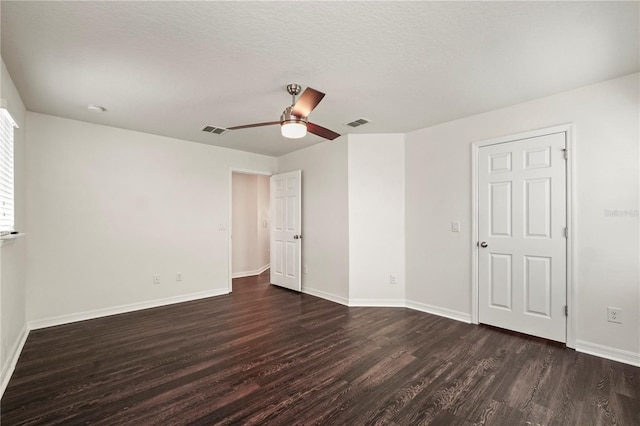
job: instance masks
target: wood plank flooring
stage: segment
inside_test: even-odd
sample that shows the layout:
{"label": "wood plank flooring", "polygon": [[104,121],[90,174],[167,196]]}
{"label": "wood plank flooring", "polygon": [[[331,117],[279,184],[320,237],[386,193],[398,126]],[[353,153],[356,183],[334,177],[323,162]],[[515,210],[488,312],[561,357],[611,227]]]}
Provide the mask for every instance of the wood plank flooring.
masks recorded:
{"label": "wood plank flooring", "polygon": [[233,294],[40,330],[31,333],[1,403],[1,425],[179,425],[249,424],[272,425],[316,424],[331,425],[640,425],[640,369],[576,352],[553,343],[488,327],[470,325],[403,308],[349,308],[307,295],[299,294],[268,285],[268,272],[260,276],[235,280]]}

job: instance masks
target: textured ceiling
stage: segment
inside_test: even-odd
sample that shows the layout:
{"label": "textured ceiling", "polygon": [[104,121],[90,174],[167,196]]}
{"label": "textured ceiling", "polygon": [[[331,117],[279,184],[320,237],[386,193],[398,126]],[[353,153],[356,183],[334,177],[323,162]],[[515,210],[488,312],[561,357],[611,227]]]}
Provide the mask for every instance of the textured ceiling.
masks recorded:
{"label": "textured ceiling", "polygon": [[[298,83],[326,92],[326,96],[309,119],[342,134],[405,132],[639,71],[639,2],[152,2],[17,2],[1,1],[1,54],[28,110],[269,155],[281,155],[324,140],[311,134],[301,140],[282,139],[277,126],[235,131],[219,136],[199,131],[205,125],[228,127],[263,121],[276,121],[291,99],[284,89],[287,83]],[[343,125],[362,116],[373,122],[355,130]],[[87,104],[104,105],[109,111],[100,115],[86,110]]]}

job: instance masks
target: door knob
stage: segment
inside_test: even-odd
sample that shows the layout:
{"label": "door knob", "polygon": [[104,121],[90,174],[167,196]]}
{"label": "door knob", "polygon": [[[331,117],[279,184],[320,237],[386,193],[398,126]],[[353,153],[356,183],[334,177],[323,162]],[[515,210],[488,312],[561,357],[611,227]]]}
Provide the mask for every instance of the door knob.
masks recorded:
{"label": "door knob", "polygon": [[300,235],[294,235],[293,238],[296,239],[302,239],[302,236]]}
{"label": "door knob", "polygon": [[480,243],[480,247],[484,248],[488,247],[488,246],[487,242],[484,242],[484,241]]}

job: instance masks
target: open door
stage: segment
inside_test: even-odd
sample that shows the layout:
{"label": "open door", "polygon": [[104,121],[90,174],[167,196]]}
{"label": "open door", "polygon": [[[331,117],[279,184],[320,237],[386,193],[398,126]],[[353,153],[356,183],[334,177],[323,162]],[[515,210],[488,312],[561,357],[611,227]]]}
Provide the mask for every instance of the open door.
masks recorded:
{"label": "open door", "polygon": [[273,284],[297,291],[301,291],[301,247],[302,243],[301,226],[301,170],[271,176],[270,180],[271,231],[270,242],[271,250],[271,260],[270,279]]}

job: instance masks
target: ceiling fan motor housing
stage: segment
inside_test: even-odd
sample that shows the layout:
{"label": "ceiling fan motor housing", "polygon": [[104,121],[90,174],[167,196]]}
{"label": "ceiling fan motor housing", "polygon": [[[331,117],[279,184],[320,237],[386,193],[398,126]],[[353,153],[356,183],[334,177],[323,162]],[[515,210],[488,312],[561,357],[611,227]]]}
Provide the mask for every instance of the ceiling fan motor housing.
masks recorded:
{"label": "ceiling fan motor housing", "polygon": [[287,123],[303,123],[306,125],[308,121],[306,117],[301,117],[297,116],[292,113],[292,107],[290,106],[285,109],[282,114],[280,118],[281,125]]}

